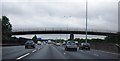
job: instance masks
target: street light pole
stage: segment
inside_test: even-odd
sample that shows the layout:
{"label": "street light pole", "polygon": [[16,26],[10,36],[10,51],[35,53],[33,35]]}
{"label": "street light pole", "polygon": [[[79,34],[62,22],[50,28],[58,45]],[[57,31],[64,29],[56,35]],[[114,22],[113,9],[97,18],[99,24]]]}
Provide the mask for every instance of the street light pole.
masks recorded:
{"label": "street light pole", "polygon": [[[69,23],[69,19],[72,17],[70,16],[68,16],[68,21]],[[67,30],[68,32],[68,28],[70,30],[68,27],[68,22],[67,25]],[[67,35],[67,40],[68,38],[68,33]],[[69,34],[69,36],[70,36],[70,35]],[[70,39],[70,38],[69,37],[69,39]]]}
{"label": "street light pole", "polygon": [[85,41],[87,44],[87,3],[88,5],[87,0],[86,1],[86,41]]}
{"label": "street light pole", "polygon": [[[67,33],[66,35],[66,41],[68,38]],[[68,31],[68,22],[66,27],[67,29]],[[66,21],[66,16],[64,16],[64,17]]]}
{"label": "street light pole", "polygon": [[[64,19],[66,17],[67,21],[70,21],[68,19],[72,17],[70,16],[65,16],[64,15]],[[68,30],[68,22],[67,23],[67,32]],[[67,36],[66,39],[68,39],[68,34],[65,36]]]}

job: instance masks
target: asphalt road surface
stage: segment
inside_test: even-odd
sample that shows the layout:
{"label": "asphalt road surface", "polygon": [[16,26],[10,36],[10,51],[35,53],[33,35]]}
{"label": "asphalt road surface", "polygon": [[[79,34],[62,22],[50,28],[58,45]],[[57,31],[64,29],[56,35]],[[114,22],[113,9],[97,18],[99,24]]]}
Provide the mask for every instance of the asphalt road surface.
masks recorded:
{"label": "asphalt road surface", "polygon": [[120,56],[119,54],[107,52],[95,50],[91,49],[90,51],[84,50],[79,50],[78,48],[78,51],[66,51],[64,50],[64,46],[58,46],[50,44],[45,44],[47,45],[36,45],[36,48],[34,49],[25,49],[24,46],[17,46],[3,47],[2,50],[2,59],[13,59],[17,60],[26,59],[118,59]]}

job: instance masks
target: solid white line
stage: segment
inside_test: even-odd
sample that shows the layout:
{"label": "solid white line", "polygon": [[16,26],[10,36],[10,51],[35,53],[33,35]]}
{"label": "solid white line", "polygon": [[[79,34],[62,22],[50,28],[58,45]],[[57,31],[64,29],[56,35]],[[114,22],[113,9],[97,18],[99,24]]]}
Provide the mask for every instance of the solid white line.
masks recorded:
{"label": "solid white line", "polygon": [[38,50],[36,50],[31,51],[34,52]]}
{"label": "solid white line", "polygon": [[17,60],[22,59],[24,57],[29,55],[31,53],[28,53],[24,55],[17,58]]}
{"label": "solid white line", "polygon": [[[120,55],[120,54],[117,54],[117,53],[107,52],[107,51],[102,51],[102,50],[95,50],[96,51],[104,52],[104,53],[110,53],[110,54],[114,54],[114,55]],[[94,50],[94,49],[93,49]]]}

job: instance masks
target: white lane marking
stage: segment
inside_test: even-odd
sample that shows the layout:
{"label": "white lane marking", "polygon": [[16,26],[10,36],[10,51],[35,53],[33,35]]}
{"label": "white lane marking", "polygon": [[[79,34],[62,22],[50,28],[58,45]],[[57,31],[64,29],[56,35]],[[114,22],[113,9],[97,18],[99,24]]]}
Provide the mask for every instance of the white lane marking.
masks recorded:
{"label": "white lane marking", "polygon": [[65,52],[64,54],[66,54]]}
{"label": "white lane marking", "polygon": [[38,50],[36,50],[31,51],[34,52]]}
{"label": "white lane marking", "polygon": [[99,56],[98,54],[94,54],[92,55]]}
{"label": "white lane marking", "polygon": [[38,49],[40,49],[39,47]]}
{"label": "white lane marking", "polygon": [[[99,51],[104,53],[108,53],[116,55],[120,55],[120,54],[109,52],[100,50],[96,50],[94,51]],[[94,49],[93,48],[93,50],[94,50]]]}
{"label": "white lane marking", "polygon": [[24,55],[17,58],[17,60],[22,59],[22,58],[27,56],[31,53],[28,53]]}

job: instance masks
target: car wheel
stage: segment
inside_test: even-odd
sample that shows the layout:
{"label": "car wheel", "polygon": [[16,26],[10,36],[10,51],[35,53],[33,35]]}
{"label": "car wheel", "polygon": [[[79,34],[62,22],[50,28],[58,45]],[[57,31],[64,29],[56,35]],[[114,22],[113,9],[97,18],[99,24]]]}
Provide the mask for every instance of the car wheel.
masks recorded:
{"label": "car wheel", "polygon": [[35,48],[35,46],[32,47]]}
{"label": "car wheel", "polygon": [[76,51],[77,51],[77,48],[73,49]]}
{"label": "car wheel", "polygon": [[75,51],[75,49],[72,49],[72,51]]}
{"label": "car wheel", "polygon": [[90,48],[87,49],[90,50]]}
{"label": "car wheel", "polygon": [[80,48],[79,46],[79,50],[83,50]]}
{"label": "car wheel", "polygon": [[29,47],[25,46],[25,49]]}
{"label": "car wheel", "polygon": [[65,51],[68,51],[67,47],[66,49],[65,47]]}
{"label": "car wheel", "polygon": [[74,51],[77,51],[77,48],[74,48]]}

